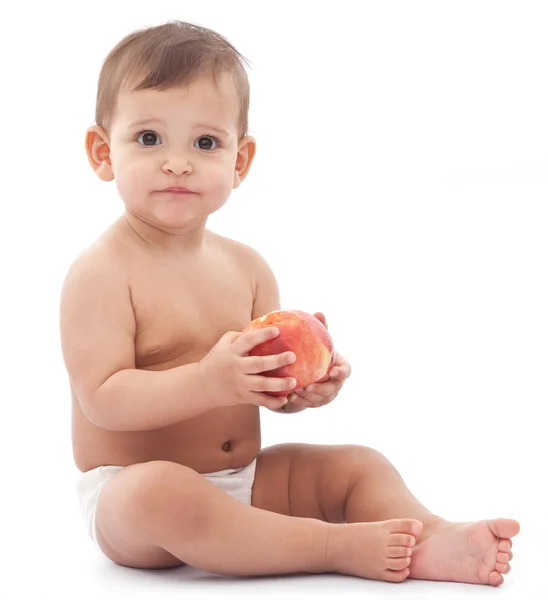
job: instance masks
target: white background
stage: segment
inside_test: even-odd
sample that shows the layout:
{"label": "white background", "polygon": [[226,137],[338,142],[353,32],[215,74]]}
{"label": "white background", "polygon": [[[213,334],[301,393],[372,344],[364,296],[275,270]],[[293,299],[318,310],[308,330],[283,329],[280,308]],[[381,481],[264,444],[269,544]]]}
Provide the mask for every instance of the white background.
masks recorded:
{"label": "white background", "polygon": [[[548,35],[547,3],[522,1],[308,2],[178,2],[23,3],[2,9],[1,269],[2,287],[2,511],[0,595],[4,598],[81,598],[250,596],[445,597],[547,598],[546,501],[541,491],[547,474],[546,423],[548,336],[548,205]],[[88,166],[83,145],[85,129],[93,123],[97,76],[104,56],[127,32],[170,19],[188,20],[220,31],[252,62],[251,132],[258,140],[258,155],[247,181],[209,222],[213,230],[255,246],[271,264],[279,280],[283,307],[325,312],[337,347],[351,361],[354,373],[337,400],[327,407],[291,416],[263,413],[264,442],[356,443],[376,447],[392,460],[420,500],[447,519],[466,520],[507,516],[521,520],[512,571],[501,590],[455,584],[411,582],[398,586],[329,575],[236,581],[183,570],[154,574],[118,568],[97,552],[87,539],[76,505],[70,438],[69,390],[60,351],[57,310],[61,284],[70,263],[123,210],[113,185],[100,182]]]}

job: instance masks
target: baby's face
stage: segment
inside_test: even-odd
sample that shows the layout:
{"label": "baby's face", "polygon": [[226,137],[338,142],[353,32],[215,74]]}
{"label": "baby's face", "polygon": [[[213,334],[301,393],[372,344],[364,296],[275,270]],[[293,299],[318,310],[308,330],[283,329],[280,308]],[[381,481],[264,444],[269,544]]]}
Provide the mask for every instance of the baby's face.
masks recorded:
{"label": "baby's face", "polygon": [[[185,230],[204,223],[208,216],[224,204],[235,186],[235,167],[238,150],[239,103],[237,93],[229,76],[225,76],[216,83],[208,79],[198,80],[186,88],[175,88],[163,91],[147,90],[120,93],[110,131],[110,159],[118,191],[128,210],[149,224],[164,230]],[[188,189],[189,193],[166,190],[174,187]]]}

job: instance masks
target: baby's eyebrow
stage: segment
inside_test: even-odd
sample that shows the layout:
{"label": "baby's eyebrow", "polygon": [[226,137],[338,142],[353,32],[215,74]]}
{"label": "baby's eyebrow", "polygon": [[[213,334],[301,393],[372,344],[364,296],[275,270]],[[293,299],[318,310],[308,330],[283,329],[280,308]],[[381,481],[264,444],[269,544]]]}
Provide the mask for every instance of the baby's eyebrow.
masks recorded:
{"label": "baby's eyebrow", "polygon": [[132,127],[142,126],[155,123],[161,124],[165,123],[160,119],[152,118],[143,118],[145,119],[140,119],[130,123],[128,127],[134,128]]}
{"label": "baby's eyebrow", "polygon": [[219,133],[219,134],[228,136],[229,134],[230,133],[226,130],[209,124],[199,124],[195,126],[196,129],[201,128],[207,129],[213,132]]}
{"label": "baby's eyebrow", "polygon": [[[131,122],[129,125],[130,128],[146,126],[146,125],[159,124],[165,125],[165,121],[161,119],[155,118],[144,118]],[[196,130],[201,128],[206,129],[212,132],[215,132],[221,135],[229,136],[230,134],[228,130],[209,124],[204,123],[200,124],[196,124],[194,127]]]}

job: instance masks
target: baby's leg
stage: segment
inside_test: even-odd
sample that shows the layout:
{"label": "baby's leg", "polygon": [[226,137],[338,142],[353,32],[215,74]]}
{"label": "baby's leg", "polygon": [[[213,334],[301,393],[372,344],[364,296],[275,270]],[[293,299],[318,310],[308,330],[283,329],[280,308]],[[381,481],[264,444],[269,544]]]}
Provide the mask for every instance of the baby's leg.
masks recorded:
{"label": "baby's leg", "polygon": [[[408,572],[399,573],[390,569],[405,569],[409,563],[408,556],[416,538],[412,534],[416,521],[405,520],[376,524],[341,525],[325,523],[317,519],[290,517],[249,506],[234,499],[190,469],[174,463],[157,461],[128,467],[112,476],[105,485],[99,499],[96,517],[97,538],[105,554],[118,564],[143,568],[163,568],[185,563],[210,572],[232,575],[262,575],[303,572],[340,572],[395,581],[404,579]],[[382,565],[377,550],[373,554],[377,559],[373,567],[358,561],[360,552],[371,552],[371,545],[382,547],[386,556]],[[352,556],[341,556],[341,548],[353,548]]]}
{"label": "baby's leg", "polygon": [[[259,507],[297,516],[313,516],[333,522],[345,521],[349,523],[381,521],[390,523],[404,517],[420,520],[425,525],[410,558],[409,578],[463,582],[499,586],[504,580],[503,575],[510,571],[512,537],[518,534],[520,527],[517,521],[510,519],[497,519],[466,523],[449,522],[433,514],[414,497],[393,465],[381,454],[373,449],[359,446],[321,446],[302,444],[284,444],[264,449],[260,455],[254,489],[254,504]],[[284,487],[289,477],[291,484],[288,489]]]}
{"label": "baby's leg", "polygon": [[176,463],[155,461],[130,466],[113,475],[105,485],[99,498],[96,516],[97,539],[102,549],[114,562],[127,566],[145,568],[163,568],[185,563],[204,570],[221,574],[242,575],[322,571],[324,566],[328,533],[325,523],[311,519],[294,519],[253,508],[230,497],[194,471]]}

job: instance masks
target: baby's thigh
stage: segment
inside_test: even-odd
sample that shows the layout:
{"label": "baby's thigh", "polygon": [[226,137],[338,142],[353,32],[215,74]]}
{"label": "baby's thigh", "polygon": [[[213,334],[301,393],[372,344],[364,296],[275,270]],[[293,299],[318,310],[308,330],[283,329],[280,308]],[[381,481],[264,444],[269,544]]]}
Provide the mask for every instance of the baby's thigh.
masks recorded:
{"label": "baby's thigh", "polygon": [[131,465],[111,476],[104,486],[98,500],[96,512],[96,530],[97,540],[103,552],[112,560],[118,564],[130,567],[152,569],[158,569],[179,566],[184,563],[156,544],[154,539],[155,519],[161,518],[159,512],[164,510],[167,503],[181,501],[177,494],[172,494],[173,489],[172,485],[164,485],[169,481],[191,479],[198,474],[181,465],[162,461],[155,461],[146,463]]}

